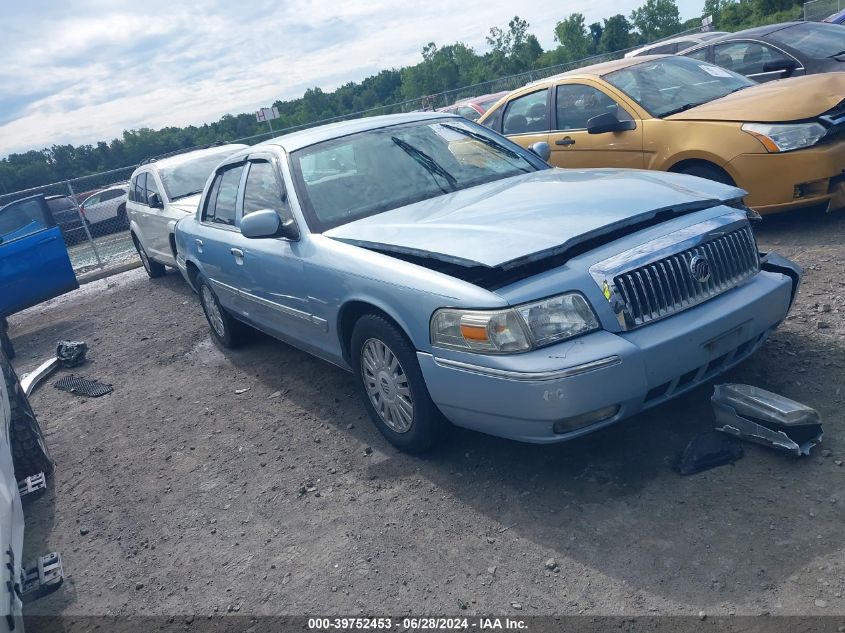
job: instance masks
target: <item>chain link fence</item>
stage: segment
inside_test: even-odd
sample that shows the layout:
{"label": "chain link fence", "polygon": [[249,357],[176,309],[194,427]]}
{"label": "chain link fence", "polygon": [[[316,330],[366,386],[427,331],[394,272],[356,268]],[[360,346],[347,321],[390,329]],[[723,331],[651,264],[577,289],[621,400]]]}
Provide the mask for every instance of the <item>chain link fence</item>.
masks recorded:
{"label": "chain link fence", "polygon": [[804,3],[804,21],[822,21],[845,8],[845,0],[814,0]]}
{"label": "chain link fence", "polygon": [[[0,207],[28,196],[44,195],[62,232],[77,277],[102,269],[114,268],[118,270],[132,262],[140,263],[130,234],[126,211],[128,182],[136,164],[122,168],[89,175],[26,190],[0,195]],[[452,105],[457,101],[472,97],[517,89],[529,83],[584,66],[620,58],[638,47],[597,55],[575,61],[530,71],[393,104],[385,105],[310,122],[306,124],[269,131],[229,142],[252,144],[302,129],[333,122],[360,117],[425,110],[434,110]],[[691,29],[670,36],[675,37],[701,30]],[[835,4],[845,0],[832,0]],[[815,0],[822,3],[830,0]]]}

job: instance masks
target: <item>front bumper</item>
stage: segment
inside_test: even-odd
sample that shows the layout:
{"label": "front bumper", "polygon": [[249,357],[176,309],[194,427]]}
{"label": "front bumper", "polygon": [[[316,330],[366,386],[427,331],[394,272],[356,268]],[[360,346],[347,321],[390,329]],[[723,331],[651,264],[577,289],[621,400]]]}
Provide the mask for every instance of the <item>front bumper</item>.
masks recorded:
{"label": "front bumper", "polygon": [[762,214],[783,212],[803,207],[827,204],[831,210],[845,207],[845,138],[792,152],[768,154],[740,154],[726,166],[737,184],[748,192],[744,202]]}
{"label": "front bumper", "polygon": [[[773,254],[761,272],[744,284],[698,306],[635,330],[618,334],[602,331],[525,354],[494,357],[436,351],[435,355],[418,351],[418,360],[432,398],[444,415],[456,425],[511,439],[535,443],[552,443],[572,439],[623,419],[676,396],[724,372],[753,353],[788,314],[802,271],[798,266]],[[619,409],[613,417],[573,430],[555,433],[555,423],[617,405]]]}

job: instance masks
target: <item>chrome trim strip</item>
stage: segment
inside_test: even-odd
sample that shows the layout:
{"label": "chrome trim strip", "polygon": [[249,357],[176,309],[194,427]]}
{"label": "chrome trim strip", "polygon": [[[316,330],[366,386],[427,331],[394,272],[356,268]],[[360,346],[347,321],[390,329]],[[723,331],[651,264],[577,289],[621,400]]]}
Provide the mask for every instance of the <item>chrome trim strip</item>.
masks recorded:
{"label": "chrome trim strip", "polygon": [[441,367],[458,370],[490,377],[518,381],[539,382],[567,378],[593,371],[621,364],[622,359],[616,355],[563,369],[540,372],[523,372],[491,368],[438,357],[433,357],[434,362]]}
{"label": "chrome trim strip", "polygon": [[263,298],[212,279],[211,282],[217,289],[232,293],[237,296],[273,310],[287,316],[303,320],[318,328],[323,329],[325,320],[321,323],[319,318],[309,313],[298,310]]}

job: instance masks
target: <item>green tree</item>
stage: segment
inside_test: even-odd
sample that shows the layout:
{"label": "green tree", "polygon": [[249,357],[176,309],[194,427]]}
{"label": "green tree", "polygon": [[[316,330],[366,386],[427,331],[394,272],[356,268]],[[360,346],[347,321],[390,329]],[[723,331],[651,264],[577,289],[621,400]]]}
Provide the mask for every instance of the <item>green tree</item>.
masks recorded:
{"label": "green tree", "polygon": [[599,51],[600,43],[603,31],[603,27],[600,22],[595,22],[589,25],[589,37],[588,52],[590,55],[594,55]]}
{"label": "green tree", "polygon": [[623,15],[618,14],[604,20],[604,26],[599,47],[600,52],[613,52],[629,48],[631,44],[630,40],[631,24]]}
{"label": "green tree", "polygon": [[573,13],[562,21],[558,22],[555,28],[555,38],[560,44],[563,50],[565,61],[572,61],[582,59],[587,56],[589,43],[590,39],[586,31],[584,14],[578,13]]}
{"label": "green tree", "polygon": [[674,0],[646,0],[645,4],[633,11],[630,18],[633,25],[646,41],[651,41],[672,35],[680,30],[679,11]]}

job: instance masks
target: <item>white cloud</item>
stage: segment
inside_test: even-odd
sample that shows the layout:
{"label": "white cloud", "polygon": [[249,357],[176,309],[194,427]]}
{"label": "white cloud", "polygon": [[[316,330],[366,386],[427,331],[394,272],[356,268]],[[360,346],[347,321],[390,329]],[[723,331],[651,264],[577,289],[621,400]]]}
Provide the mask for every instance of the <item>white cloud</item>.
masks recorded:
{"label": "white cloud", "polygon": [[[383,68],[396,68],[419,61],[421,47],[431,40],[441,45],[459,41],[484,51],[486,34],[491,26],[505,27],[515,13],[528,20],[544,48],[552,47],[554,23],[575,11],[584,12],[588,23],[621,12],[627,14],[640,0],[576,0],[564,6],[544,0],[492,4],[489,0],[433,0],[411,7],[386,0],[352,0],[344,3],[325,0],[252,0],[247,3],[203,2],[79,0],[70,12],[59,0],[43,0],[12,9],[0,8],[0,18],[8,28],[0,56],[0,81],[5,88],[0,100],[0,155],[63,143],[92,143],[117,137],[125,129],[195,124],[216,120],[224,114],[251,111],[277,100],[299,97],[307,87],[320,86],[326,92],[348,81],[359,80]],[[699,9],[698,0],[680,0],[682,17],[692,17]]]}

